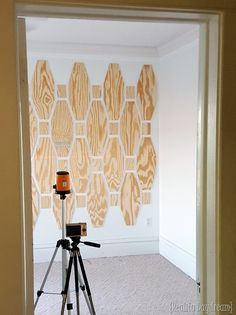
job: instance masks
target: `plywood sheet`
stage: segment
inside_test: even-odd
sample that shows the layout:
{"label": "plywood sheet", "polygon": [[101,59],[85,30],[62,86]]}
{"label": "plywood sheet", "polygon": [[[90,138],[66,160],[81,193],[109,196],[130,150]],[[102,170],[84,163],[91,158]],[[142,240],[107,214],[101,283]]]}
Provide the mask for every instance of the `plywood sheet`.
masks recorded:
{"label": "plywood sheet", "polygon": [[88,196],[88,201],[87,208],[90,216],[91,222],[94,226],[99,226],[103,225],[107,211],[108,207],[107,196],[105,185],[103,178],[101,174],[93,174],[92,177],[89,187]]}
{"label": "plywood sheet", "polygon": [[58,160],[58,168],[57,166],[58,171],[69,171],[68,161],[66,160]]}
{"label": "plywood sheet", "polygon": [[119,204],[119,199],[120,195],[118,194],[110,194],[110,206],[118,206]]}
{"label": "plywood sheet", "polygon": [[89,178],[90,162],[87,145],[85,139],[81,138],[77,139],[76,139],[73,145],[70,158],[71,179],[73,183],[75,190],[76,193],[85,193],[87,190],[88,182]]}
{"label": "plywood sheet", "polygon": [[138,103],[142,117],[145,120],[151,120],[156,104],[156,80],[155,75],[153,69],[151,65],[144,65],[142,68],[138,82],[137,87],[137,95]]}
{"label": "plywood sheet", "polygon": [[51,112],[54,101],[54,82],[53,78],[48,62],[45,60],[39,60],[36,64],[34,73],[32,81],[32,97],[35,107],[36,110],[40,119],[48,119]]}
{"label": "plywood sheet", "polygon": [[69,98],[71,107],[76,119],[79,120],[84,120],[86,113],[87,113],[90,100],[90,86],[87,71],[84,64],[82,63],[75,63],[72,70],[69,83]]}
{"label": "plywood sheet", "polygon": [[126,89],[126,99],[134,99],[135,97],[135,87],[133,86],[127,86]]}
{"label": "plywood sheet", "polygon": [[109,125],[109,134],[112,135],[118,135],[119,131],[119,124],[115,122],[110,122]]}
{"label": "plywood sheet", "polygon": [[124,160],[120,144],[118,138],[110,138],[106,150],[104,158],[104,174],[110,191],[113,192],[119,191],[124,171]]}
{"label": "plywood sheet", "polygon": [[92,88],[92,94],[93,98],[101,98],[102,91],[102,87],[98,85],[93,85]]}
{"label": "plywood sheet", "polygon": [[41,203],[41,208],[51,208],[51,195],[47,196],[43,195],[42,197],[41,195],[40,205]]}
{"label": "plywood sheet", "polygon": [[[75,199],[73,191],[71,192],[73,193],[66,195],[66,199],[64,201],[65,223],[71,223],[74,212],[75,206]],[[60,200],[60,196],[56,194],[54,194],[53,197],[53,213],[58,226],[61,230],[62,226],[62,222],[61,218],[62,212],[61,214],[62,205],[62,201]]]}
{"label": "plywood sheet", "polygon": [[110,64],[105,78],[104,85],[104,100],[105,104],[108,114],[110,120],[118,120],[120,117],[120,115],[123,103],[124,93],[124,83],[122,75],[118,64]]}
{"label": "plywood sheet", "polygon": [[149,122],[143,122],[142,125],[142,135],[146,136],[151,135],[151,123]]}
{"label": "plywood sheet", "polygon": [[132,173],[127,173],[121,190],[121,209],[126,225],[135,225],[138,215],[140,208],[141,199],[140,195],[140,191],[137,180],[134,174]]}
{"label": "plywood sheet", "polygon": [[141,124],[140,120],[135,103],[135,102],[131,101],[127,101],[129,102],[126,102],[125,108],[121,118],[121,125],[120,130],[122,143],[124,147],[125,153],[128,155],[135,155],[138,149],[138,147],[140,140],[140,132]]}
{"label": "plywood sheet", "polygon": [[155,150],[153,146],[151,138],[147,137],[146,137],[142,139],[142,142],[140,146],[138,155],[137,160],[137,171],[140,184],[143,190],[151,190],[154,179],[156,170],[156,155]]}
{"label": "plywood sheet", "polygon": [[88,115],[87,122],[87,137],[90,148],[92,155],[97,156],[102,154],[104,147],[105,142],[107,135],[107,120],[104,108],[101,101],[93,101]]}
{"label": "plywood sheet", "polygon": [[60,98],[66,98],[67,96],[67,94],[66,85],[59,84],[61,85],[57,85],[57,97]]}
{"label": "plywood sheet", "polygon": [[78,122],[80,123],[76,123],[76,136],[84,136],[85,134],[85,123],[83,122]]}
{"label": "plywood sheet", "polygon": [[34,112],[31,104],[29,104],[29,113],[30,135],[30,140],[31,154],[32,156],[33,150],[34,150],[38,135],[38,123],[37,118]]}
{"label": "plywood sheet", "polygon": [[76,198],[76,207],[79,208],[85,208],[86,206],[86,195],[77,195]]}
{"label": "plywood sheet", "polygon": [[125,170],[135,171],[136,167],[136,159],[134,158],[126,158],[125,161]]}
{"label": "plywood sheet", "polygon": [[142,204],[151,204],[151,192],[149,191],[142,191]]}
{"label": "plywood sheet", "polygon": [[51,193],[53,184],[54,184],[56,170],[55,166],[55,162],[56,158],[53,149],[51,141],[49,138],[40,138],[38,145],[35,152],[34,159],[34,164],[35,178],[38,184],[41,193],[48,194],[46,193]]}
{"label": "plywood sheet", "polygon": [[47,122],[40,122],[39,125],[39,131],[40,135],[49,135],[49,123]]}
{"label": "plywood sheet", "polygon": [[98,172],[102,172],[103,170],[103,159],[101,158],[93,158],[92,161],[92,172],[94,173]]}
{"label": "plywood sheet", "polygon": [[34,181],[32,177],[32,187],[31,185],[32,189],[32,212],[33,226],[35,225],[40,212],[39,199],[39,194],[38,192]]}

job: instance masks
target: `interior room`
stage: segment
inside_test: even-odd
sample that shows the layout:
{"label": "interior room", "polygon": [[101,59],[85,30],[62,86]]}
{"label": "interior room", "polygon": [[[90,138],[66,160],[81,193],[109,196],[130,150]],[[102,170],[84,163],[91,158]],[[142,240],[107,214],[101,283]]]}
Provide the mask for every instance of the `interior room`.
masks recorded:
{"label": "interior room", "polygon": [[[199,67],[199,25],[191,23],[147,22],[75,19],[34,18],[26,18],[28,77],[32,188],[34,268],[35,295],[41,285],[58,240],[62,239],[62,203],[65,208],[65,223],[87,222],[87,236],[81,239],[101,244],[100,249],[79,244],[87,273],[97,314],[171,314],[172,307],[186,303],[197,303],[196,273],[198,262],[196,255],[197,134],[198,119]],[[57,313],[61,304],[61,253],[58,251],[45,285],[45,292],[41,295],[35,311],[36,315]],[[53,188],[57,171],[69,171],[71,190],[63,202]],[[71,281],[70,295],[73,305],[71,314],[75,314],[74,277]],[[80,294],[82,314],[89,314],[86,303]],[[60,293],[51,295],[46,292]]]}

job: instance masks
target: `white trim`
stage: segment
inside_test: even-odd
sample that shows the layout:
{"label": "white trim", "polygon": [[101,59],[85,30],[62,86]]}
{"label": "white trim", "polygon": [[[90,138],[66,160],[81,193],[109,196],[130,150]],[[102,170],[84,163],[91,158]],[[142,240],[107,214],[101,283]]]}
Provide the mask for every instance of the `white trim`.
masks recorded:
{"label": "white trim", "polygon": [[163,256],[172,263],[193,279],[196,280],[196,257],[192,254],[187,251],[176,244],[172,242],[161,236],[160,235],[159,246],[159,251],[162,256]]}
{"label": "white trim", "polygon": [[[132,239],[114,239],[102,241],[94,241],[102,245],[100,249],[95,248],[83,245],[82,243],[80,246],[82,255],[84,259],[93,258],[108,257],[121,256],[136,255],[157,254],[159,253],[158,238],[134,238]],[[49,262],[51,258],[53,252],[55,248],[55,244],[51,243],[46,244],[34,245],[34,263]],[[61,253],[58,253],[56,257],[55,261],[61,261]]]}

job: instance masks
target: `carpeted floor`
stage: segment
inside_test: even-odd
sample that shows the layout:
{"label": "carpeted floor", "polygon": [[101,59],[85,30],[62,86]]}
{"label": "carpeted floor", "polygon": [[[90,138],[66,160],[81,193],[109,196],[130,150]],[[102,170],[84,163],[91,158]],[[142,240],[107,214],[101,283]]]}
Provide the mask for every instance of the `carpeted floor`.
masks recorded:
{"label": "carpeted floor", "polygon": [[[181,307],[184,305],[196,305],[197,301],[197,294],[195,282],[181,271],[160,255],[145,255],[143,256],[132,256],[92,259],[84,260],[84,264],[89,282],[97,315],[167,315],[171,314],[180,315],[184,314],[186,315],[186,311],[179,311],[177,306]],[[61,295],[47,295],[43,294],[40,298],[34,315],[59,315],[61,306]],[[45,291],[61,293],[61,263],[54,263],[44,289]],[[48,264],[35,264],[35,293],[40,287]],[[82,292],[80,295],[80,305],[81,315],[85,315],[89,314]],[[74,277],[72,273],[71,278],[71,291],[74,291]],[[71,292],[72,303],[75,301],[74,292]],[[76,314],[75,308],[71,314]],[[188,312],[187,314],[194,314],[194,312]]]}

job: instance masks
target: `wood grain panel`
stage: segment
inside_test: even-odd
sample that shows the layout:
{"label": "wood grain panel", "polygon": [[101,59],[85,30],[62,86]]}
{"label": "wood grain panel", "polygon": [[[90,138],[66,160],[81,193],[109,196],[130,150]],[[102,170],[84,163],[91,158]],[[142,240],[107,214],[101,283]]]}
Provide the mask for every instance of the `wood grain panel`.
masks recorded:
{"label": "wood grain panel", "polygon": [[101,98],[102,91],[102,87],[98,85],[93,85],[92,88],[92,94],[93,98]]}
{"label": "wood grain panel", "polygon": [[69,111],[68,106],[66,101],[58,101],[56,105],[55,111],[54,111],[51,123],[52,129],[52,140],[55,145],[56,150],[58,155],[63,157],[68,155],[69,149],[72,142],[73,136],[73,123],[71,115]]}
{"label": "wood grain panel", "polygon": [[88,77],[86,69],[84,64],[80,63],[75,63],[73,67],[69,83],[69,98],[71,107],[76,119],[79,120],[84,120],[86,113],[87,113],[90,100],[90,86]]}
{"label": "wood grain panel", "polygon": [[137,158],[137,171],[140,184],[143,190],[150,190],[152,187],[156,171],[156,155],[155,150],[153,146],[151,138],[147,137],[146,137],[142,139],[142,142],[140,146],[139,151]]}
{"label": "wood grain panel", "polygon": [[30,139],[31,155],[33,154],[33,150],[34,150],[38,135],[38,122],[36,116],[34,112],[31,104],[29,104],[29,119],[30,135]]}
{"label": "wood grain panel", "polygon": [[85,208],[87,204],[86,201],[86,195],[77,195],[76,198],[76,207],[79,208]]}
{"label": "wood grain panel", "polygon": [[95,158],[93,159],[92,160],[92,172],[102,172],[103,170],[103,159],[101,158]]}
{"label": "wood grain panel", "polygon": [[149,122],[143,122],[142,125],[142,135],[146,136],[151,135],[151,123]]}
{"label": "wood grain panel", "polygon": [[126,225],[135,225],[140,208],[140,198],[141,200],[140,193],[138,183],[134,174],[132,173],[127,173],[121,190],[121,209]]}
{"label": "wood grain panel", "polygon": [[119,199],[120,195],[118,194],[110,194],[110,206],[118,206],[119,204]]}
{"label": "wood grain panel", "polygon": [[134,99],[135,97],[135,87],[133,86],[127,86],[126,89],[126,99]]}
{"label": "wood grain panel", "polygon": [[[67,223],[71,223],[72,221],[73,216],[75,208],[75,200],[73,191],[72,190],[71,194],[65,195],[67,196],[65,200],[64,201],[65,221]],[[56,194],[54,194],[53,197],[53,213],[58,226],[61,230],[62,226],[61,213],[62,203],[60,199],[60,196]]]}
{"label": "wood grain panel", "polygon": [[93,174],[92,177],[89,187],[88,196],[87,208],[90,216],[91,222],[94,226],[99,226],[103,225],[108,206],[107,199],[107,195],[105,185],[103,178],[101,174]]}
{"label": "wood grain panel", "polygon": [[142,204],[151,204],[151,192],[147,191],[142,191]]}
{"label": "wood grain panel", "polygon": [[40,205],[41,203],[41,208],[51,208],[51,196],[47,196],[43,195],[42,197],[41,195]]}
{"label": "wood grain panel", "polygon": [[32,189],[32,214],[33,226],[35,226],[36,222],[40,212],[39,199],[39,194],[38,192],[34,181],[32,177],[32,187],[31,185]]}
{"label": "wood grain panel", "polygon": [[88,117],[87,122],[87,137],[90,148],[91,151],[93,155],[98,156],[96,155],[101,155],[103,150],[104,145],[107,135],[107,120],[104,108],[102,105],[101,101],[93,101]]}
{"label": "wood grain panel", "polygon": [[85,134],[85,123],[83,122],[78,122],[80,123],[76,123],[76,136],[84,136]]}
{"label": "wood grain panel", "polygon": [[47,122],[40,122],[39,125],[39,131],[40,135],[49,135],[49,123]]}
{"label": "wood grain panel", "polygon": [[66,160],[58,160],[58,168],[56,168],[60,171],[69,171],[68,161]]}
{"label": "wood grain panel", "polygon": [[122,179],[123,178],[124,160],[122,152],[118,138],[110,138],[108,144],[105,154],[104,159],[104,174],[110,191],[113,192],[119,191]]}
{"label": "wood grain panel", "polygon": [[48,62],[44,60],[40,60],[36,62],[35,70],[33,75],[32,84],[32,97],[35,107],[36,110],[40,119],[48,119],[54,102],[54,82],[53,78]]}
{"label": "wood grain panel", "polygon": [[137,95],[138,103],[142,117],[145,120],[151,120],[156,104],[156,82],[155,75],[153,69],[151,65],[144,65],[142,68],[138,82],[137,87]]}
{"label": "wood grain panel", "polygon": [[126,158],[125,161],[125,170],[130,170],[135,171],[136,165],[136,159],[134,158]]}
{"label": "wood grain panel", "polygon": [[70,162],[71,178],[75,188],[75,192],[78,193],[84,193],[87,191],[88,181],[89,179],[90,161],[88,153],[87,145],[84,138],[80,138],[76,139],[73,145],[70,158]]}
{"label": "wood grain panel", "polygon": [[114,122],[110,122],[109,125],[109,134],[112,135],[118,135],[119,131],[119,127],[118,123]]}
{"label": "wood grain panel", "polygon": [[135,155],[137,151],[140,140],[140,124],[141,124],[139,116],[136,107],[135,103],[132,101],[127,101],[126,104],[124,111],[121,118],[121,126],[120,130],[122,143],[124,147],[125,153],[128,155]]}
{"label": "wood grain panel", "polygon": [[60,98],[66,98],[67,96],[66,85],[57,85],[57,97]]}
{"label": "wood grain panel", "polygon": [[123,103],[124,93],[124,83],[120,69],[118,64],[110,64],[105,78],[104,85],[104,100],[108,114],[110,120],[118,120],[120,117],[120,115]]}
{"label": "wood grain panel", "polygon": [[51,142],[52,141],[48,138],[40,138],[39,143],[36,149],[34,157],[34,162],[35,178],[38,184],[41,193],[48,194],[46,193],[51,193],[53,184],[54,184],[56,170],[55,165],[55,156]]}

